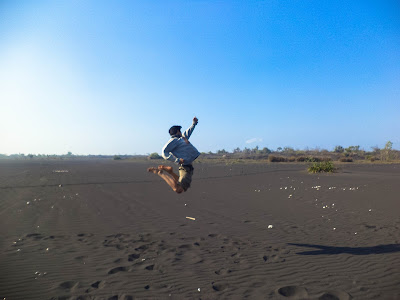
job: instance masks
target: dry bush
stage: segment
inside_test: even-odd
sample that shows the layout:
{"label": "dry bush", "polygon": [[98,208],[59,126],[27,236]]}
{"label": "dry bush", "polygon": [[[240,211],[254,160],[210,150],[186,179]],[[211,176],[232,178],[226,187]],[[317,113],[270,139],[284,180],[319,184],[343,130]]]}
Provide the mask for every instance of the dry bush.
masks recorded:
{"label": "dry bush", "polygon": [[327,162],[332,161],[331,157],[326,156],[321,158],[320,157],[320,161]]}
{"label": "dry bush", "polygon": [[269,155],[268,158],[269,162],[283,162],[287,161],[285,157],[272,155]]}
{"label": "dry bush", "polygon": [[376,156],[371,155],[367,155],[365,159],[370,161],[373,162],[377,160],[378,160],[380,159]]}
{"label": "dry bush", "polygon": [[296,157],[292,156],[287,159],[289,162],[295,162],[296,161]]}
{"label": "dry bush", "polygon": [[343,162],[353,162],[353,158],[349,157],[343,157],[338,161]]}
{"label": "dry bush", "polygon": [[314,162],[329,161],[330,159],[330,157],[327,161],[327,159],[323,157],[321,158],[322,157],[312,156],[300,156],[296,158],[296,161],[301,162]]}

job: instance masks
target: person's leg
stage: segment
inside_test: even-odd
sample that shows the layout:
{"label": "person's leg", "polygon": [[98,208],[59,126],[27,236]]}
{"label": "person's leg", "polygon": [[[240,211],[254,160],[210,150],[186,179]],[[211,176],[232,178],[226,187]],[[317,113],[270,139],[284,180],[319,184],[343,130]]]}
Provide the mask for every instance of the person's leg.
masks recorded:
{"label": "person's leg", "polygon": [[163,170],[170,174],[174,179],[174,180],[178,182],[179,180],[179,176],[173,172],[173,168],[172,167],[163,165],[159,165],[158,168],[159,170]]}
{"label": "person's leg", "polygon": [[177,183],[179,187],[181,187],[185,193],[190,186],[192,179],[193,172],[193,168],[192,165],[188,165],[182,166],[182,164],[179,168],[179,176],[173,172],[173,171],[172,167],[161,165],[157,169],[162,170],[168,172],[174,179]]}
{"label": "person's leg", "polygon": [[187,165],[183,166],[180,166],[179,169],[179,183],[185,192],[189,189],[191,185],[193,172],[193,168],[192,165]]}
{"label": "person's leg", "polygon": [[182,187],[181,187],[175,179],[169,175],[163,172],[164,171],[157,168],[148,168],[148,171],[158,175],[162,178],[163,178],[166,183],[177,193],[182,193],[183,191]]}

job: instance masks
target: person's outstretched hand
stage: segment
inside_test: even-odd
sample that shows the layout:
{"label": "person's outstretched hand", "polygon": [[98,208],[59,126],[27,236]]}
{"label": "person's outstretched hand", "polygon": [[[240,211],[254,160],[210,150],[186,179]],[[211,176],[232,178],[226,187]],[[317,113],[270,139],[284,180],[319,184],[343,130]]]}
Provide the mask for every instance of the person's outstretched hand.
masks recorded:
{"label": "person's outstretched hand", "polygon": [[193,120],[193,124],[197,125],[198,121],[197,117],[194,117]]}

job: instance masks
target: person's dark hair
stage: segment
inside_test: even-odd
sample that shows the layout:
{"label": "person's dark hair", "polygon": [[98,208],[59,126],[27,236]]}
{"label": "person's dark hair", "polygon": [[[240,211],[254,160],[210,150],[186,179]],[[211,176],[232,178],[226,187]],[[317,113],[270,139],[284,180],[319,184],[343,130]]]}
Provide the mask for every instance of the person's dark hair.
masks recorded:
{"label": "person's dark hair", "polygon": [[174,125],[176,126],[172,126],[169,130],[169,134],[172,136],[176,134],[182,127],[180,126]]}

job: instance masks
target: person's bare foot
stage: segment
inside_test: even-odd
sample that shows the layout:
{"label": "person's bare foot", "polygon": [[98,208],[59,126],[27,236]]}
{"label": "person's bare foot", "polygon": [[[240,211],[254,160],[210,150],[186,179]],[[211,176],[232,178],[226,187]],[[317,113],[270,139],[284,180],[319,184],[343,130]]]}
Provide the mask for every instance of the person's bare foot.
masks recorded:
{"label": "person's bare foot", "polygon": [[173,168],[169,166],[159,165],[158,168],[159,170],[163,170],[171,174],[173,172]]}
{"label": "person's bare foot", "polygon": [[155,174],[158,174],[162,173],[162,170],[158,168],[152,167],[151,167],[146,170],[149,172],[151,172]]}

